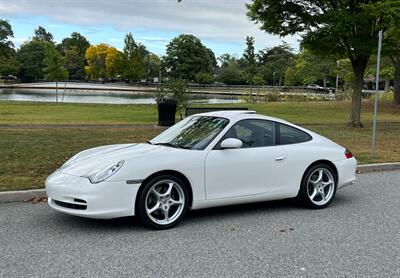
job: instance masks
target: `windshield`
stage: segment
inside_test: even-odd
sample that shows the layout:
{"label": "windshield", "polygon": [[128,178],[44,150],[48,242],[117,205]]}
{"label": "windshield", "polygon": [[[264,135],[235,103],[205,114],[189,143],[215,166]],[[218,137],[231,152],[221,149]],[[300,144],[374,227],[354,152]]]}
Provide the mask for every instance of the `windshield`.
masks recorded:
{"label": "windshield", "polygon": [[149,143],[187,149],[203,150],[227,125],[230,121],[227,119],[218,117],[202,116],[193,116],[185,119],[168,129],[150,141]]}

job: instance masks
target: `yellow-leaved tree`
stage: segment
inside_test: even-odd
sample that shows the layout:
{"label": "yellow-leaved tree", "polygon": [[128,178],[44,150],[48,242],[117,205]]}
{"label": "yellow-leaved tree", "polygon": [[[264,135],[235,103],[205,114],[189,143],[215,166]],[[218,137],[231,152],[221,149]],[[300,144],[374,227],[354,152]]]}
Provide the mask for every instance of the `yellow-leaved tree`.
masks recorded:
{"label": "yellow-leaved tree", "polygon": [[86,50],[85,57],[88,65],[85,67],[85,71],[89,79],[99,79],[103,80],[106,78],[113,78],[117,76],[118,72],[121,54],[117,49],[106,44],[102,43],[100,44],[91,46]]}

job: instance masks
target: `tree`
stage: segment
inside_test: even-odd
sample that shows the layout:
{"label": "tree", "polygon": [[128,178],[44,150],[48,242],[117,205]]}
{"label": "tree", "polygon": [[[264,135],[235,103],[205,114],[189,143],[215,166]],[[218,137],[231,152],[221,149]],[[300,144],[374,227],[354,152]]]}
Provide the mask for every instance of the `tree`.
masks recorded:
{"label": "tree", "polygon": [[9,74],[16,75],[19,70],[19,64],[15,57],[16,55],[12,41],[10,40],[14,35],[11,26],[8,21],[0,19],[0,75],[11,75]]}
{"label": "tree", "polygon": [[236,58],[234,56],[227,53],[224,54],[222,54],[219,58],[218,56],[219,63],[220,61],[221,67],[223,67],[228,66],[231,62],[236,60]]}
{"label": "tree", "polygon": [[87,49],[85,55],[88,66],[85,67],[85,71],[89,78],[94,79],[100,79],[104,81],[107,78],[112,78],[116,77],[119,73],[120,55],[116,48],[115,48],[103,43],[97,45],[91,46]]}
{"label": "tree", "polygon": [[211,50],[204,46],[198,38],[192,35],[183,34],[173,39],[167,46],[166,53],[162,60],[162,66],[167,76],[173,78],[178,78],[190,81],[195,80],[195,75],[201,72],[211,75],[214,75],[214,65],[216,65],[215,57]]}
{"label": "tree", "polygon": [[120,57],[119,52],[116,48],[112,47],[110,47],[107,49],[105,61],[106,71],[106,76],[109,78],[115,78],[119,73],[120,63],[121,55]]}
{"label": "tree", "polygon": [[14,46],[10,38],[14,37],[14,32],[13,34],[12,28],[8,21],[0,19],[0,55],[2,56],[6,56],[12,50]]}
{"label": "tree", "polygon": [[300,81],[303,85],[307,85],[311,83],[315,83],[318,81],[322,80],[324,88],[326,88],[329,77],[333,77],[336,75],[335,71],[337,66],[336,59],[331,58],[318,55],[316,55],[309,50],[303,48],[300,53],[296,60],[295,70],[296,79]]}
{"label": "tree", "polygon": [[[159,57],[156,54],[150,53],[149,59],[150,57],[149,64],[149,77],[152,78],[156,77],[160,77],[160,69],[161,61]],[[158,81],[161,82],[161,80]]]}
{"label": "tree", "polygon": [[87,49],[90,45],[89,41],[85,37],[79,33],[73,32],[70,37],[64,38],[58,47],[64,54],[65,58],[65,66],[69,72],[69,76],[74,79],[79,79],[81,80],[85,78],[85,68],[86,64],[85,55]]}
{"label": "tree", "polygon": [[[392,80],[394,76],[394,69],[395,69],[390,56],[383,55],[381,56],[380,67],[380,82],[385,82],[385,88],[384,86],[385,91],[389,91],[390,89],[390,80]],[[365,77],[369,79],[372,78],[373,80],[373,85],[375,88],[376,70],[376,65],[377,59],[376,55],[372,55],[369,63],[366,69],[365,76]]]}
{"label": "tree", "polygon": [[6,56],[0,56],[0,76],[15,75],[13,76],[18,75],[18,74],[20,70],[20,64],[16,58],[16,54],[14,50],[13,51],[10,55]]}
{"label": "tree", "polygon": [[64,38],[59,46],[63,52],[64,52],[69,49],[74,49],[80,54],[84,56],[87,49],[90,45],[89,41],[84,36],[77,32],[73,32],[70,37],[66,38]]}
{"label": "tree", "polygon": [[400,29],[397,27],[392,27],[387,33],[387,41],[383,48],[385,54],[391,61],[394,68],[394,101],[396,104],[400,104]]}
{"label": "tree", "polygon": [[284,83],[284,79],[287,69],[293,65],[294,54],[292,48],[286,43],[270,48],[266,48],[260,51],[257,56],[258,63],[258,67],[260,72],[263,76],[266,82],[272,85],[278,84],[280,86]]}
{"label": "tree", "polygon": [[350,1],[346,0],[330,1],[304,1],[290,0],[286,1],[272,0],[253,0],[247,6],[250,19],[260,24],[261,29],[269,33],[284,36],[297,33],[302,35],[302,45],[309,49],[322,54],[348,58],[351,62],[354,75],[354,87],[352,101],[351,124],[356,127],[363,126],[360,120],[361,110],[361,92],[363,85],[363,78],[371,53],[376,47],[379,29],[385,31],[393,24],[397,22],[400,15],[397,1],[389,0],[375,1]]}
{"label": "tree", "polygon": [[146,57],[149,60],[146,62],[150,63],[150,54],[145,47],[141,44],[136,43],[133,37],[132,33],[128,33],[125,37],[124,42],[125,44],[123,52],[124,56],[124,65],[123,76],[131,82],[141,81],[140,80],[146,77],[145,62]]}
{"label": "tree", "polygon": [[43,79],[43,70],[44,66],[43,62],[45,55],[45,51],[47,43],[39,40],[34,39],[23,43],[17,53],[17,59],[20,64],[20,74],[19,72],[20,79],[24,82],[35,82],[39,80]]}
{"label": "tree", "polygon": [[87,64],[86,68],[85,66],[85,71],[89,79],[104,79],[106,76],[105,63],[106,53],[108,46],[105,44],[100,44],[96,45],[93,45],[89,47],[86,51],[85,56]]}
{"label": "tree", "polygon": [[53,43],[53,35],[49,32],[47,32],[47,31],[44,27],[40,26],[34,31],[34,35],[33,39],[45,42]]}
{"label": "tree", "polygon": [[68,70],[69,76],[69,77],[73,79],[77,79],[81,80],[85,78],[85,67],[86,65],[85,56],[82,56],[79,52],[75,47],[71,47],[73,48],[67,49],[64,52],[65,62],[64,67]]}
{"label": "tree", "polygon": [[223,54],[217,59],[219,60],[221,65],[219,69],[217,71],[217,81],[221,82],[227,85],[241,85],[246,83],[245,77],[245,73],[240,64],[238,60],[234,57],[228,54]]}
{"label": "tree", "polygon": [[218,66],[216,57],[213,51],[211,50],[213,49],[207,48],[206,50],[208,54],[208,55],[211,59],[211,60],[212,65],[214,72],[217,67]]}
{"label": "tree", "polygon": [[47,43],[45,50],[45,55],[43,63],[45,67],[43,69],[44,74],[44,78],[49,81],[56,81],[56,102],[58,102],[58,83],[59,81],[68,79],[68,72],[64,65],[64,59],[61,53],[55,48],[53,44]]}
{"label": "tree", "polygon": [[43,74],[44,63],[43,65],[46,49],[49,44],[54,45],[53,41],[53,37],[51,33],[47,32],[45,28],[39,26],[35,31],[32,39],[22,44],[20,48],[17,53],[16,57],[19,62],[20,66],[20,70],[19,75],[21,80],[25,82],[34,82],[43,79],[44,75]]}
{"label": "tree", "polygon": [[285,83],[284,81],[285,86],[295,86],[297,84],[296,73],[295,69],[292,67],[288,67],[285,73]]}
{"label": "tree", "polygon": [[204,72],[199,72],[195,74],[195,81],[200,85],[210,84],[214,82],[214,78],[210,73]]}
{"label": "tree", "polygon": [[351,89],[354,83],[354,76],[351,63],[349,59],[345,58],[337,61],[337,66],[335,72],[343,82],[343,86],[344,90],[348,90],[352,91]]}
{"label": "tree", "polygon": [[255,75],[256,71],[256,64],[254,43],[255,43],[254,37],[250,36],[246,36],[246,49],[244,50],[243,57],[246,63],[246,70],[245,68],[246,74],[246,79],[248,84],[253,85],[253,79]]}

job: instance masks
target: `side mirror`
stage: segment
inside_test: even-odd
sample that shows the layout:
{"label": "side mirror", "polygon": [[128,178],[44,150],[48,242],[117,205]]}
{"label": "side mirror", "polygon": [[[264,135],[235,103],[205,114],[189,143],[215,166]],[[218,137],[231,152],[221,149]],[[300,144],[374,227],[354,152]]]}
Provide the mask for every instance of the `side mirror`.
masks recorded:
{"label": "side mirror", "polygon": [[223,149],[237,149],[241,148],[243,144],[241,140],[233,138],[228,138],[223,141],[222,140],[221,147]]}

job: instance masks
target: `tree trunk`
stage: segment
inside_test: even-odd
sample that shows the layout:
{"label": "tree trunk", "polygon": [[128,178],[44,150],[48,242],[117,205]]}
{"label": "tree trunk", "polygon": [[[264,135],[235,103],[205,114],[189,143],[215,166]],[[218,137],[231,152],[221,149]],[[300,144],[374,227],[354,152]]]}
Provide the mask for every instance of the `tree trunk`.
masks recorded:
{"label": "tree trunk", "polygon": [[390,81],[391,80],[387,79],[385,81],[385,86],[384,90],[385,92],[389,92],[390,90]]}
{"label": "tree trunk", "polygon": [[395,69],[394,76],[394,101],[396,104],[400,104],[400,57],[396,58],[395,57],[395,61],[394,65]]}
{"label": "tree trunk", "polygon": [[362,92],[364,80],[363,81],[365,70],[370,56],[359,56],[351,59],[354,78],[354,86],[352,98],[352,104],[351,119],[350,124],[354,127],[363,127],[361,120],[361,102]]}
{"label": "tree trunk", "polygon": [[326,89],[327,85],[327,77],[324,77],[323,80],[323,88]]}

